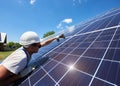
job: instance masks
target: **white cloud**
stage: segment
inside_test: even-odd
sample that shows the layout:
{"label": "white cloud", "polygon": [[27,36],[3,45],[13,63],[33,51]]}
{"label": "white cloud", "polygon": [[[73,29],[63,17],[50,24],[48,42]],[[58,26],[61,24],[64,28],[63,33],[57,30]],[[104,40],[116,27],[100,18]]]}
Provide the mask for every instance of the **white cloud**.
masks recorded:
{"label": "white cloud", "polygon": [[57,28],[60,28],[62,25],[62,23],[59,23],[57,26]]}
{"label": "white cloud", "polygon": [[35,0],[30,0],[30,4],[33,5],[35,5],[33,4],[37,1]]}
{"label": "white cloud", "polygon": [[73,32],[75,30],[75,26],[69,26],[71,27],[67,27],[67,28],[69,32]]}
{"label": "white cloud", "polygon": [[72,22],[72,21],[71,17],[70,19],[65,19],[61,22],[64,22],[68,24]]}
{"label": "white cloud", "polygon": [[65,19],[60,22],[57,26],[58,29],[63,29],[67,27],[68,25],[66,24],[72,23],[72,19],[70,18],[66,19]]}

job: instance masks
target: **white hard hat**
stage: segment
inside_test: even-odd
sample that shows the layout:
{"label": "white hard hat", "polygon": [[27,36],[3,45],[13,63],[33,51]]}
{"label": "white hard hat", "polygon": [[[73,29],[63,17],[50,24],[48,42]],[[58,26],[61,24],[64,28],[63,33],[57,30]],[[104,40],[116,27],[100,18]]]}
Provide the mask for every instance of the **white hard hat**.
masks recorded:
{"label": "white hard hat", "polygon": [[29,45],[35,43],[39,43],[40,41],[40,39],[38,35],[36,35],[38,34],[32,31],[28,31],[24,33],[23,33],[20,38],[20,42],[18,42],[22,45]]}

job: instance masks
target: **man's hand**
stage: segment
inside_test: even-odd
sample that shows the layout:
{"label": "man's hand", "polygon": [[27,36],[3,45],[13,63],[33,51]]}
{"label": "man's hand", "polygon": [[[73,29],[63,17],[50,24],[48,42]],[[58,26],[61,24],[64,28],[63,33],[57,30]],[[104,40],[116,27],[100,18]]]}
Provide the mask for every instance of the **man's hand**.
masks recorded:
{"label": "man's hand", "polygon": [[60,38],[64,38],[65,40],[65,38],[64,34],[59,35],[61,36],[57,36],[55,37],[58,42],[60,41]]}

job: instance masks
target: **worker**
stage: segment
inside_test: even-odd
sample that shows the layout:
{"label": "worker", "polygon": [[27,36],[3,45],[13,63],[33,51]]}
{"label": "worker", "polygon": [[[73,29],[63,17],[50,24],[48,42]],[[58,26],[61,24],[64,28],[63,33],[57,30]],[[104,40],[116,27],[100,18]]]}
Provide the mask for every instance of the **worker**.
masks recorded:
{"label": "worker", "polygon": [[19,79],[20,78],[25,76],[27,74],[22,73],[22,72],[27,66],[30,60],[33,53],[37,53],[39,49],[40,48],[51,43],[53,41],[57,39],[58,41],[59,37],[58,36],[56,37],[51,38],[43,42],[40,42],[40,39],[38,35],[36,35],[38,34],[32,31],[28,31],[24,33],[23,33],[20,38],[20,42],[19,43],[23,46],[21,47],[20,48],[16,50],[4,60],[3,61],[0,65],[0,86],[8,86],[12,83]]}

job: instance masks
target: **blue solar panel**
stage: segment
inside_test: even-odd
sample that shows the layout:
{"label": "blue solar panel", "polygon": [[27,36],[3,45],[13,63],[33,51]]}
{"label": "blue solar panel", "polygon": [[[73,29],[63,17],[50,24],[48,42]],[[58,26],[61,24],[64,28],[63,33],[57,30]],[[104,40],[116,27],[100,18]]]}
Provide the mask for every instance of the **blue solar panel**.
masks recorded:
{"label": "blue solar panel", "polygon": [[43,65],[38,68],[27,78],[19,85],[22,86],[119,86],[120,84],[120,23],[120,9],[114,9],[107,12],[102,15],[75,26],[75,30],[74,31],[69,33],[67,32],[64,34],[67,36],[66,39],[62,40],[59,43],[55,42],[43,48],[41,48],[37,56],[34,57],[36,57],[47,56],[51,58]]}

